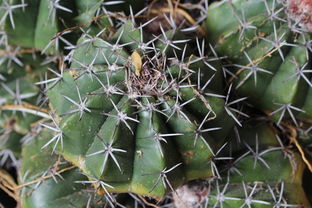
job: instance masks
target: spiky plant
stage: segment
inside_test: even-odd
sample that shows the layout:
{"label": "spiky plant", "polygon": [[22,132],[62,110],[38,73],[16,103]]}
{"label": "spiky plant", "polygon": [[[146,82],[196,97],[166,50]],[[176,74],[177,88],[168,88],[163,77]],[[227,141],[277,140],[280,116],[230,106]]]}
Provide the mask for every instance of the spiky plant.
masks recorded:
{"label": "spiky plant", "polygon": [[311,124],[312,112],[310,55],[311,51],[310,30],[312,5],[306,0],[277,1],[273,0],[226,0],[214,2],[202,1],[197,2],[162,0],[157,1],[49,0],[32,0],[26,1],[4,0],[0,7],[0,87],[0,166],[9,169],[12,165],[18,172],[18,183],[5,171],[0,172],[0,188],[14,198],[20,207],[133,207],[157,206],[197,207],[311,207],[308,198],[311,190],[307,185],[311,180]]}

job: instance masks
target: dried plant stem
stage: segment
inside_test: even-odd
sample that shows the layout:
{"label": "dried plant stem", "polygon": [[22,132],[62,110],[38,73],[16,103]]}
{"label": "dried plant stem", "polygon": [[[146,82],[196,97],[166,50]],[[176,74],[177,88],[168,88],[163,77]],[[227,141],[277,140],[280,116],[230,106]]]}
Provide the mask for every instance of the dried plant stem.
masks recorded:
{"label": "dried plant stem", "polygon": [[37,182],[41,182],[47,179],[51,178],[57,174],[60,174],[69,170],[76,168],[76,166],[71,166],[66,168],[65,168],[58,171],[56,173],[41,177],[38,178],[32,181],[16,186],[14,189],[20,189],[27,186],[37,183]]}
{"label": "dried plant stem", "polygon": [[37,52],[37,50],[33,49],[22,49],[16,52],[7,51],[7,50],[0,49],[0,55],[7,54],[17,55],[20,54],[24,54]]}
{"label": "dried plant stem", "polygon": [[126,17],[119,14],[113,15],[102,14],[94,17],[89,21],[82,24],[77,25],[72,27],[67,28],[62,31],[57,33],[53,38],[50,39],[53,40],[57,38],[63,34],[64,32],[73,30],[78,29],[85,26],[90,24],[96,21],[100,18],[105,17],[121,17],[125,18]]}
{"label": "dried plant stem", "polygon": [[[265,58],[269,57],[280,48],[278,47],[276,48],[274,48],[274,49],[263,56],[253,60],[251,61],[253,62],[246,65],[247,67],[252,65],[253,64],[257,63],[264,60]],[[247,68],[240,68],[235,74],[235,75],[239,75],[240,73],[246,69]],[[228,82],[231,83],[234,79],[236,77],[230,77]]]}
{"label": "dried plant stem", "polygon": [[311,173],[312,173],[312,165],[307,158],[306,159],[305,153],[298,141],[297,138],[297,133],[296,128],[288,124],[283,124],[290,130],[290,134],[289,138],[292,144],[293,143],[299,151],[301,155],[301,157],[303,161],[307,166]]}
{"label": "dried plant stem", "polygon": [[[176,8],[175,11],[176,12],[182,15],[190,24],[195,25],[196,23],[196,21],[184,10],[180,8]],[[154,9],[150,10],[151,14],[168,13],[172,12],[170,8],[160,8],[158,9]],[[202,35],[205,34],[205,31],[199,26],[198,25],[198,30]]]}
{"label": "dried plant stem", "polygon": [[30,104],[24,103],[21,105],[6,105],[0,106],[0,110],[20,111],[23,112],[28,113],[45,118],[50,119],[51,119],[51,116],[47,113],[51,112],[47,109],[32,105]]}
{"label": "dried plant stem", "polygon": [[3,191],[17,202],[20,200],[19,197],[19,191],[14,189],[18,186],[17,185],[14,181],[14,180],[11,175],[2,169],[0,169],[0,189],[4,190]]}
{"label": "dried plant stem", "polygon": [[146,200],[143,196],[138,195],[138,196],[146,205],[156,208],[160,208],[160,207],[154,204],[147,201]]}

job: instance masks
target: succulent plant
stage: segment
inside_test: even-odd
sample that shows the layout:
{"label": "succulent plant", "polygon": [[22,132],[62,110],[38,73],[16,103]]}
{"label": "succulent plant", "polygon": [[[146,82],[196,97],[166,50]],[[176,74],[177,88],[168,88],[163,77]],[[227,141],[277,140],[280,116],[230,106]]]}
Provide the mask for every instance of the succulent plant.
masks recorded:
{"label": "succulent plant", "polygon": [[12,166],[18,175],[17,184],[8,171],[0,171],[0,188],[16,200],[18,207],[138,207],[159,206],[169,207],[311,207],[311,189],[308,185],[312,177],[311,147],[312,93],[311,68],[311,17],[312,5],[306,0],[256,0],[190,1],[160,0],[156,1],[50,0],[4,0],[0,5],[0,123],[0,167],[10,171]]}
{"label": "succulent plant", "polygon": [[[308,26],[299,28],[301,22],[294,22],[293,17],[294,10],[288,5],[296,1],[285,1],[280,3],[277,1],[250,1],[248,2],[243,0],[221,5],[217,3],[211,5],[209,14],[205,24],[210,32],[209,38],[215,47],[218,54],[228,57],[230,61],[229,65],[234,68],[232,73],[236,74],[235,87],[241,96],[248,96],[248,100],[256,106],[275,118],[278,125],[284,116],[289,116],[297,126],[297,119],[311,119],[311,95],[312,91],[311,74],[309,55],[311,51],[311,35],[307,32]],[[220,12],[227,15],[220,16]],[[224,24],[217,24],[218,21]]]}

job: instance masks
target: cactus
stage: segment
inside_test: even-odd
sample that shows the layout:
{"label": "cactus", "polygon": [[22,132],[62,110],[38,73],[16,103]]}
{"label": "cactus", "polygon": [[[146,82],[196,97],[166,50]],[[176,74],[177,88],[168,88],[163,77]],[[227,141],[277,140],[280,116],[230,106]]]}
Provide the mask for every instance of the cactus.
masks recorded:
{"label": "cactus", "polygon": [[[208,177],[212,174],[207,161],[223,142],[224,138],[220,137],[218,142],[212,140],[208,133],[223,127],[210,127],[204,124],[214,115],[210,105],[216,105],[221,99],[208,103],[208,97],[192,86],[197,77],[198,72],[188,77],[178,75],[181,68],[172,66],[175,61],[179,61],[177,57],[164,65],[156,66],[166,59],[165,54],[159,52],[157,47],[154,57],[148,58],[149,49],[142,49],[128,55],[125,49],[119,46],[129,44],[123,41],[130,37],[137,43],[144,37],[136,27],[131,35],[125,28],[133,27],[133,23],[129,21],[120,28],[112,39],[117,39],[115,43],[110,43],[100,38],[95,39],[93,43],[85,43],[89,40],[81,38],[78,43],[72,58],[71,71],[64,73],[64,78],[48,92],[51,106],[57,116],[58,126],[62,135],[57,150],[68,160],[79,166],[87,174],[111,183],[115,187],[110,191],[119,192],[132,191],[136,193],[158,197],[163,197],[166,192],[186,180]],[[201,60],[194,58],[193,64],[189,64],[190,69],[198,70],[191,65],[202,64],[201,70],[209,76],[209,68],[204,65]],[[182,53],[183,61],[187,59],[186,45]],[[134,64],[138,61],[143,61],[138,67]],[[164,46],[160,40],[156,45]],[[161,38],[165,38],[167,34],[163,33]],[[225,123],[232,121],[227,117]],[[136,53],[138,58],[133,58]]]}
{"label": "cactus", "polygon": [[[233,152],[237,152],[239,156],[232,162],[226,165],[221,169],[220,173],[223,180],[219,181],[208,181],[200,185],[194,184],[187,185],[178,189],[177,194],[181,196],[185,199],[184,204],[195,207],[200,205],[204,207],[292,207],[302,203],[305,207],[309,207],[309,203],[304,197],[304,192],[301,185],[302,181],[302,175],[304,171],[304,166],[298,154],[288,152],[287,147],[281,147],[279,143],[281,139],[275,135],[270,126],[263,124],[255,124],[252,122],[246,124],[246,128],[239,132],[241,141],[248,149],[244,148],[234,140],[229,144]],[[176,203],[178,208],[180,202],[177,198]],[[183,197],[187,194],[193,197]],[[254,128],[252,133],[249,128]]]}
{"label": "cactus", "polygon": [[311,147],[312,93],[310,61],[311,49],[311,4],[305,0],[228,0],[211,2],[201,1],[196,2],[169,0],[149,1],[57,0],[4,0],[0,5],[0,123],[0,167],[7,169],[13,167],[18,173],[17,185],[7,172],[0,172],[0,188],[14,198],[20,207],[135,207],[158,206],[196,207],[310,207],[311,189],[308,185],[312,177]]}
{"label": "cactus", "polygon": [[[10,60],[3,62],[4,69],[7,69],[7,73],[3,73],[3,79],[0,83],[0,99],[1,107],[0,122],[1,142],[0,146],[2,159],[0,164],[5,166],[6,158],[10,157],[13,162],[11,165],[17,166],[17,159],[20,155],[21,148],[21,144],[25,140],[24,136],[28,134],[32,124],[38,121],[40,117],[34,114],[29,114],[23,111],[27,109],[30,112],[35,112],[33,108],[41,108],[37,106],[41,102],[40,97],[40,89],[35,86],[34,83],[39,80],[39,75],[45,69],[40,65],[43,59],[38,57],[35,61],[30,54],[23,54],[20,59],[16,57],[10,61]],[[27,63],[27,69],[33,72],[28,74],[18,63]],[[14,62],[14,59],[19,61]]]}
{"label": "cactus", "polygon": [[[229,66],[237,76],[235,80],[235,86],[238,93],[242,96],[248,96],[248,100],[258,108],[264,111],[275,119],[278,125],[284,116],[291,118],[296,126],[298,119],[311,119],[311,79],[311,73],[309,57],[311,50],[311,38],[309,33],[305,32],[308,28],[308,26],[299,27],[301,23],[294,23],[293,16],[294,10],[289,6],[284,8],[283,4],[295,4],[294,1],[287,1],[280,3],[277,1],[252,1],[248,2],[243,0],[230,3],[219,4],[217,3],[211,5],[210,11],[205,25],[210,33],[209,38],[214,45],[218,54],[229,57]],[[227,14],[221,17],[220,13]],[[236,18],[228,18],[233,15]],[[299,7],[303,5],[298,3]],[[220,22],[224,24],[217,24]]]}

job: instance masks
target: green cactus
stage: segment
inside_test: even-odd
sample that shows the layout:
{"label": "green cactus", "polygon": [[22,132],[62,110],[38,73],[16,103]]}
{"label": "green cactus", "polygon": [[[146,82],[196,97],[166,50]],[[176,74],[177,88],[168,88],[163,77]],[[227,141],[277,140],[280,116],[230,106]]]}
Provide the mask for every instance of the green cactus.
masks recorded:
{"label": "green cactus", "polygon": [[[308,185],[312,179],[311,134],[312,107],[311,60],[311,19],[312,5],[306,0],[227,0],[210,2],[206,1],[170,0],[147,1],[61,0],[5,0],[0,4],[0,168],[8,169],[12,166],[18,174],[17,183],[8,180],[8,173],[0,171],[0,188],[15,198],[18,206],[27,208],[78,207],[143,207],[154,206],[197,207],[311,207],[311,189]],[[0,205],[8,205],[0,198]]]}
{"label": "green cactus", "polygon": [[[264,123],[261,124],[252,122],[246,124],[245,129],[239,131],[240,138],[240,142],[233,140],[228,144],[232,153],[238,154],[235,160],[225,165],[221,168],[220,175],[223,180],[219,180],[213,181],[209,180],[199,186],[197,183],[188,185],[177,189],[177,193],[183,199],[183,203],[191,207],[195,207],[200,205],[203,207],[288,207],[294,207],[299,204],[309,207],[309,203],[305,197],[304,191],[302,187],[302,178],[304,171],[304,166],[298,154],[289,151],[288,147],[280,147],[280,138],[276,136],[271,127]],[[176,207],[182,206],[180,201],[176,199]],[[215,158],[220,158],[227,159],[221,155]]]}
{"label": "green cactus", "polygon": [[[221,4],[215,3],[211,5],[207,19],[204,24],[209,32],[209,38],[214,45],[218,54],[228,56],[233,72],[238,76],[234,83],[238,93],[242,96],[248,96],[248,100],[258,108],[273,116],[278,124],[284,116],[289,116],[297,126],[297,119],[311,119],[312,116],[311,111],[311,73],[309,57],[311,50],[311,35],[302,31],[298,32],[297,26],[292,23],[288,13],[292,14],[293,10],[276,1],[253,1],[237,0],[230,3]],[[294,27],[289,30],[289,24]]]}
{"label": "green cactus", "polygon": [[[63,79],[53,88],[49,90],[50,105],[58,116],[59,124],[63,136],[62,141],[64,146],[58,145],[58,151],[67,159],[78,165],[87,174],[111,183],[115,187],[110,191],[117,192],[132,191],[136,193],[162,198],[167,191],[173,188],[171,184],[180,184],[186,180],[208,177],[212,174],[207,161],[218,147],[223,144],[224,139],[220,136],[218,141],[214,141],[207,131],[217,130],[222,127],[207,128],[203,125],[211,117],[215,116],[210,105],[216,105],[224,100],[215,98],[215,103],[210,103],[207,96],[192,86],[197,77],[196,73],[188,79],[170,76],[178,75],[180,68],[171,68],[170,64],[161,66],[156,69],[152,66],[164,61],[165,55],[160,53],[155,55],[153,61],[147,58],[148,50],[141,48],[139,58],[143,60],[143,66],[138,77],[131,65],[134,61],[120,45],[128,44],[121,41],[129,37],[134,40],[140,41],[142,37],[136,28],[132,34],[127,34],[125,27],[130,27],[132,23],[128,22],[115,33],[119,35],[116,43],[112,44],[98,37],[92,44],[87,43],[77,48],[72,58],[74,63],[69,67],[72,71],[65,73]],[[177,167],[169,173],[178,177],[161,176],[165,183],[160,183],[159,179],[161,171],[173,167]],[[202,71],[209,71],[208,67],[202,64]],[[80,39],[77,44],[84,43],[88,39]],[[233,125],[231,119],[227,116],[225,123],[229,122]],[[198,116],[192,115],[193,110]],[[113,65],[117,70],[111,69]],[[186,55],[185,49],[182,56]],[[202,62],[198,58],[196,62]],[[190,70],[194,69],[190,64]],[[106,47],[110,50],[101,49]],[[119,49],[113,51],[114,47]],[[224,109],[217,113],[222,113]]]}
{"label": "green cactus", "polygon": [[[39,80],[39,76],[46,68],[40,65],[43,61],[42,57],[37,57],[37,60],[33,59],[30,54],[22,54],[20,60],[16,57],[11,60],[6,60],[4,56],[4,61],[1,67],[3,67],[3,78],[0,83],[0,105],[1,103],[0,126],[1,138],[0,147],[2,159],[1,162],[1,166],[4,166],[7,158],[9,157],[13,162],[14,166],[18,165],[17,162],[20,156],[21,149],[21,143],[23,143],[33,124],[37,122],[41,117],[35,114],[38,113],[32,108],[41,108],[35,105],[40,104],[40,89],[33,84]],[[21,63],[25,64],[25,69],[17,63]],[[28,74],[27,70],[32,71]]]}

